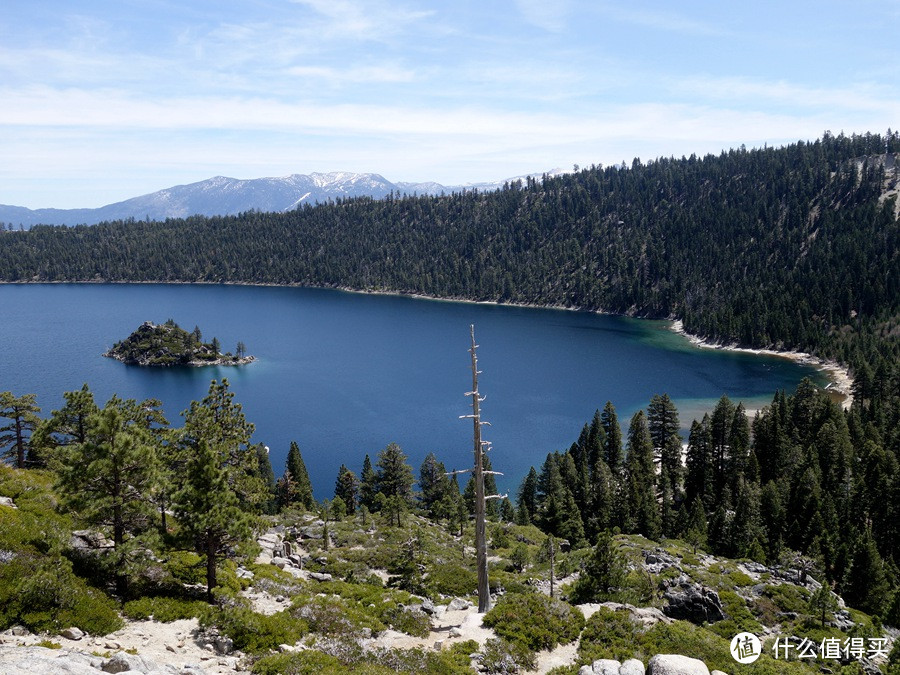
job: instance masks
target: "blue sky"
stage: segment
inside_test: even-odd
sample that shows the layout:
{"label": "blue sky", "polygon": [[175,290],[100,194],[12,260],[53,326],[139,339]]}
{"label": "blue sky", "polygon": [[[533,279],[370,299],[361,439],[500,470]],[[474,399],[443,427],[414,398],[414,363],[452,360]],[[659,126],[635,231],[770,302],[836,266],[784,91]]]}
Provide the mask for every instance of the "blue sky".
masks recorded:
{"label": "blue sky", "polygon": [[556,168],[715,152],[728,147],[774,145],[821,136],[821,132],[879,132],[900,127],[900,0],[743,2],[550,1],[262,0],[205,2],[157,0],[6,0],[0,20],[0,203],[32,207],[92,207],[216,175],[246,178],[337,170],[380,173],[392,181],[435,181],[452,184],[498,179]]}

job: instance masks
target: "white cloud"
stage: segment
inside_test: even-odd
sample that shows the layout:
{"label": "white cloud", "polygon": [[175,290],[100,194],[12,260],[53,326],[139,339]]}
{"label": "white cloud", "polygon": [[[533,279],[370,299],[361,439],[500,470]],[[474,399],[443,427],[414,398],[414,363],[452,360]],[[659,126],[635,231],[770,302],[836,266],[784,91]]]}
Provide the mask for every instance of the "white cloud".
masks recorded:
{"label": "white cloud", "polygon": [[416,80],[416,75],[414,71],[398,65],[371,65],[340,68],[321,66],[295,66],[288,68],[286,72],[290,75],[302,78],[324,79],[334,84],[351,83],[407,83]]}
{"label": "white cloud", "polygon": [[566,0],[516,0],[516,5],[523,17],[527,22],[550,32],[559,33],[565,28],[567,19],[570,9],[570,3]]}

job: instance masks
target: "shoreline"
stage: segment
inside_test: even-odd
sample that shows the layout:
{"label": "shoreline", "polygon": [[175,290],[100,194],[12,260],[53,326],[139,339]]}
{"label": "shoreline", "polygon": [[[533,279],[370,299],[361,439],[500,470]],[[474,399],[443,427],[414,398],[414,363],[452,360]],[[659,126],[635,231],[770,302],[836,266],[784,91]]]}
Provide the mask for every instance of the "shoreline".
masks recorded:
{"label": "shoreline", "polygon": [[220,285],[285,288],[307,288],[338,291],[356,294],[376,295],[458,303],[581,312],[610,316],[623,316],[629,318],[668,321],[670,331],[683,336],[696,347],[778,357],[814,367],[825,374],[830,381],[825,390],[838,395],[842,409],[848,409],[853,402],[852,389],[853,380],[847,368],[835,361],[831,361],[798,351],[742,347],[735,343],[728,345],[709,341],[686,332],[681,319],[661,319],[637,315],[620,314],[603,310],[589,310],[579,307],[550,304],[504,302],[489,300],[474,300],[470,298],[436,296],[408,291],[361,289],[345,286],[312,285],[295,282],[286,283],[218,281],[113,281],[96,279],[83,281],[0,281],[0,285],[61,284],[101,284]]}
{"label": "shoreline", "polygon": [[840,404],[843,409],[848,409],[853,401],[852,388],[853,380],[848,369],[837,362],[823,359],[805,352],[790,350],[778,350],[774,349],[741,347],[735,343],[727,344],[712,342],[691,334],[685,330],[681,319],[676,319],[671,321],[670,329],[675,333],[683,336],[693,345],[700,348],[723,350],[727,351],[781,357],[801,364],[813,366],[828,377],[831,383],[825,387],[826,391],[838,395],[841,399]]}

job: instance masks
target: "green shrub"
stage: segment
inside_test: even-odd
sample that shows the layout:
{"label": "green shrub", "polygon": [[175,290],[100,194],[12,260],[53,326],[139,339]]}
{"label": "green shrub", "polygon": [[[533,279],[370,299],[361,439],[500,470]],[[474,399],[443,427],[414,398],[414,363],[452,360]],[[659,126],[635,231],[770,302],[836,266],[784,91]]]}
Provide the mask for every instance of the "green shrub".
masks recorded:
{"label": "green shrub", "polygon": [[430,619],[426,613],[420,610],[414,611],[405,607],[394,606],[382,611],[380,615],[381,620],[395,630],[417,637],[427,637],[431,629],[431,624]]}
{"label": "green shrub", "polygon": [[468,655],[479,649],[476,641],[465,641],[440,652],[427,652],[420,649],[400,650],[375,650],[366,652],[356,649],[345,650],[332,644],[329,648],[341,653],[342,657],[316,650],[307,650],[291,653],[275,654],[261,658],[252,666],[253,675],[392,675],[396,673],[411,673],[429,675],[467,675],[471,673]]}
{"label": "green shrub", "polygon": [[[588,664],[599,658],[610,658],[619,660],[634,658],[647,662],[654,654],[673,653],[683,654],[704,661],[710,669],[719,669],[734,673],[735,663],[730,653],[730,641],[733,635],[724,638],[707,629],[682,621],[670,623],[661,622],[646,630],[631,618],[627,611],[613,611],[606,608],[601,609],[590,617],[582,634],[578,654],[578,664]],[[818,670],[810,664],[775,660],[764,647],[764,655],[754,664],[741,666],[741,672],[756,675],[811,675]]]}
{"label": "green shrub", "polygon": [[203,601],[169,597],[143,597],[136,600],[126,602],[123,608],[123,613],[129,618],[136,620],[146,620],[152,618],[156,621],[166,623],[181,619],[200,618],[206,616],[209,612],[213,611],[209,604]]}
{"label": "green shrub", "polygon": [[485,672],[493,674],[501,674],[516,673],[522,670],[534,670],[537,664],[535,654],[520,642],[512,642],[499,638],[491,638],[486,641],[481,663]]}
{"label": "green shrub", "polygon": [[305,650],[300,652],[275,654],[261,658],[253,665],[251,672],[255,675],[344,675],[347,671],[346,667],[335,657],[313,650]]}
{"label": "green shrub", "polygon": [[123,623],[117,612],[115,603],[101,592],[88,586],[83,580],[72,573],[71,562],[60,556],[36,556],[28,554],[18,554],[0,567],[0,630],[19,622],[34,632],[54,632],[73,625],[92,635],[105,635],[122,627]]}
{"label": "green shrub", "polygon": [[493,628],[498,635],[509,641],[521,643],[533,651],[553,648],[558,644],[566,644],[576,639],[584,626],[584,618],[579,610],[563,602],[542,595],[533,594],[508,594],[502,597],[494,608],[483,617],[483,625]]}
{"label": "green shrub", "polygon": [[174,551],[169,553],[165,561],[164,566],[166,570],[174,579],[183,584],[206,584],[206,573],[205,562],[200,556],[193,552],[185,551]]}
{"label": "green shrub", "polygon": [[276,649],[280,644],[294,644],[308,632],[308,625],[303,621],[293,617],[285,610],[272,615],[265,615],[240,606],[223,608],[200,617],[200,625],[204,627],[215,625],[224,634],[232,639],[235,648],[252,653],[262,652]]}
{"label": "green shrub", "polygon": [[810,593],[805,589],[792,584],[780,584],[778,585],[767,585],[763,591],[763,596],[770,598],[781,611],[786,612],[794,612],[798,614],[804,615],[809,613],[808,600]]}
{"label": "green shrub", "polygon": [[376,633],[384,630],[385,626],[378,618],[359,607],[338,598],[317,596],[313,598],[302,597],[295,600],[290,610],[291,615],[304,621],[311,631],[327,636],[338,637],[359,636],[366,627]]}
{"label": "green shrub", "polygon": [[595,660],[605,658],[624,660],[633,657],[639,636],[643,632],[640,624],[631,619],[630,612],[624,609],[616,611],[601,606],[586,622],[579,646],[578,656],[581,663],[591,663]]}
{"label": "green shrub", "polygon": [[463,597],[475,593],[477,589],[477,574],[474,570],[455,564],[447,564],[432,567],[425,582],[426,586],[430,594],[440,594],[448,596]]}
{"label": "green shrub", "polygon": [[716,623],[708,628],[714,632],[724,638],[730,639],[739,632],[748,632],[758,635],[763,634],[763,626],[756,620],[743,599],[732,591],[724,590],[719,593],[719,597],[726,615],[727,619]]}

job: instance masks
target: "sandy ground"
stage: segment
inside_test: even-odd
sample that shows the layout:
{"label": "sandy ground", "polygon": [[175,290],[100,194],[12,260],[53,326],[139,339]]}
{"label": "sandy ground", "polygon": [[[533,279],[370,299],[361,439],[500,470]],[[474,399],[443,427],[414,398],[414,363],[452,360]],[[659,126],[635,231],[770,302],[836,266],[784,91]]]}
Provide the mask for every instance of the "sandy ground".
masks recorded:
{"label": "sandy ground", "polygon": [[689,334],[685,331],[681,320],[672,321],[671,329],[675,332],[684,336],[693,344],[699,347],[774,356],[789,359],[802,364],[811,365],[826,373],[831,382],[827,390],[840,394],[843,398],[842,405],[846,410],[852,403],[852,387],[853,381],[848,369],[835,362],[823,360],[803,352],[745,348],[734,345],[724,345],[703,340],[703,339]]}

